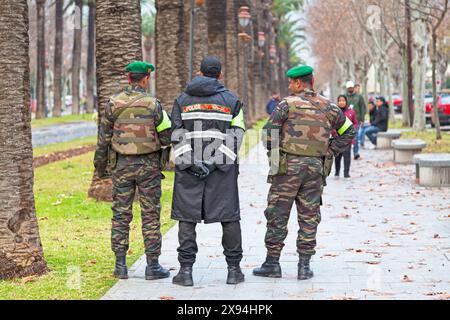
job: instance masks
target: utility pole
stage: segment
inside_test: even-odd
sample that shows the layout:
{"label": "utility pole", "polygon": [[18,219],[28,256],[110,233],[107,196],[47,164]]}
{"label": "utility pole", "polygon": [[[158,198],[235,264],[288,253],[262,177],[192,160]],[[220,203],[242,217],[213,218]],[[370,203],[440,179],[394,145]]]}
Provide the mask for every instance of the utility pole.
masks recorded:
{"label": "utility pole", "polygon": [[405,0],[405,13],[407,40],[406,38],[407,62],[407,71],[408,79],[407,83],[408,89],[407,91],[408,95],[407,97],[410,110],[409,114],[410,118],[410,123],[412,127],[414,120],[414,114],[413,89],[413,82],[412,59],[412,42],[411,19],[411,15],[410,0]]}

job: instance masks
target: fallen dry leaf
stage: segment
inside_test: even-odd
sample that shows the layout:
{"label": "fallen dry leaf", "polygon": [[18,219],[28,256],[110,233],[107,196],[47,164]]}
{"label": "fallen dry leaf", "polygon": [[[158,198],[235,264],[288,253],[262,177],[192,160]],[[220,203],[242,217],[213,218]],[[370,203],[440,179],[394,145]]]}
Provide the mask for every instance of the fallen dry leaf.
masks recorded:
{"label": "fallen dry leaf", "polygon": [[159,298],[161,299],[159,300],[176,300],[176,298],[175,297],[167,296],[163,296]]}
{"label": "fallen dry leaf", "polygon": [[347,219],[351,218],[351,215],[347,214],[342,214],[334,216],[331,218],[342,218]]}
{"label": "fallen dry leaf", "polygon": [[359,297],[349,296],[335,296],[337,297],[332,297],[331,300],[357,300],[361,299]]}
{"label": "fallen dry leaf", "polygon": [[21,279],[21,284],[24,284],[35,281],[38,278],[35,276],[27,276],[29,277],[25,277]]}
{"label": "fallen dry leaf", "polygon": [[404,275],[402,281],[405,282],[413,282],[413,280],[412,280],[406,275]]}

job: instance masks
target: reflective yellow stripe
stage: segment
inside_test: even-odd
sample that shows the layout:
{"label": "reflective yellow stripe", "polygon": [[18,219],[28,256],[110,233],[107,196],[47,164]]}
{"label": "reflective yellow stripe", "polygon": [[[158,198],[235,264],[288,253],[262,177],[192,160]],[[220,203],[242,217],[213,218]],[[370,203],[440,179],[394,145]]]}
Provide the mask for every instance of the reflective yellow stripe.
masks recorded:
{"label": "reflective yellow stripe", "polygon": [[351,120],[347,117],[346,116],[346,120],[345,122],[337,131],[340,136],[342,136],[353,124]]}
{"label": "reflective yellow stripe", "polygon": [[243,129],[244,131],[245,129],[245,123],[243,110],[241,109],[238,115],[232,120],[231,125],[233,127],[238,127]]}
{"label": "reflective yellow stripe", "polygon": [[163,118],[162,122],[158,125],[156,129],[157,133],[159,133],[163,131],[171,128],[171,121],[168,115],[164,109],[163,111]]}

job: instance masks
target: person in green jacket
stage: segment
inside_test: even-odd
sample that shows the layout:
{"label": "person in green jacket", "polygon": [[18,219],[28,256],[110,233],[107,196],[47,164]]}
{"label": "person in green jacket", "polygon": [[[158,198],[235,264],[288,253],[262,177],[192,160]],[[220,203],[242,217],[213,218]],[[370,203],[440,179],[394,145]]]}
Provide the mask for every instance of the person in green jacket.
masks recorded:
{"label": "person in green jacket", "polygon": [[[358,130],[359,128],[364,126],[366,111],[366,104],[364,98],[361,94],[356,93],[355,89],[355,85],[353,81],[348,81],[346,85],[347,91],[346,96],[348,100],[349,107],[355,111],[357,117],[358,123],[358,128],[354,128]],[[359,139],[357,137],[354,146],[354,159],[356,160],[360,159],[359,149],[360,143]]]}

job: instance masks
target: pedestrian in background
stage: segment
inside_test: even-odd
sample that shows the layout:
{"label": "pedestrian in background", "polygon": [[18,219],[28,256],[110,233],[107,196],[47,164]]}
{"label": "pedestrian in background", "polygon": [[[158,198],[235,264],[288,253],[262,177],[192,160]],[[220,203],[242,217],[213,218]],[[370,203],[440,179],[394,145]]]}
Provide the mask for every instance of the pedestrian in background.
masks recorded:
{"label": "pedestrian in background", "polygon": [[[346,85],[347,92],[346,95],[348,102],[349,108],[354,110],[356,114],[359,126],[364,126],[366,111],[366,105],[363,96],[358,93],[358,90],[355,90],[355,85],[353,81],[348,81]],[[360,159],[359,148],[358,136],[356,142],[354,145],[354,159],[356,160]],[[358,126],[354,129],[358,130]]]}
{"label": "pedestrian in background", "polygon": [[371,126],[366,129],[366,135],[376,148],[377,142],[377,134],[380,132],[386,132],[388,129],[388,113],[389,107],[384,97],[380,96],[377,97],[375,102],[377,109],[375,117],[373,122],[371,122]]}
{"label": "pedestrian in background", "polygon": [[361,125],[358,131],[358,139],[361,148],[365,148],[365,135],[366,131],[374,121],[376,116],[377,110],[377,109],[374,102],[370,101],[368,104],[369,116],[370,121],[369,123],[365,123]]}
{"label": "pedestrian in background", "polygon": [[[340,173],[342,158],[344,158],[344,178],[349,179],[350,177],[351,154],[351,145],[349,145],[344,151],[338,154],[335,158],[335,177],[339,177]],[[346,117],[351,120],[355,128],[359,127],[355,111],[349,108],[347,97],[344,95],[340,95],[338,98],[338,105],[341,109]],[[338,136],[338,135],[335,129],[332,134],[334,138]],[[353,139],[352,142],[353,146],[355,143],[355,139]]]}
{"label": "pedestrian in background", "polygon": [[274,92],[273,91],[271,99],[269,101],[266,106],[266,112],[269,114],[267,115],[271,115],[273,111],[280,102],[281,101],[280,96],[278,93]]}

